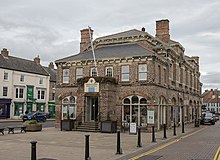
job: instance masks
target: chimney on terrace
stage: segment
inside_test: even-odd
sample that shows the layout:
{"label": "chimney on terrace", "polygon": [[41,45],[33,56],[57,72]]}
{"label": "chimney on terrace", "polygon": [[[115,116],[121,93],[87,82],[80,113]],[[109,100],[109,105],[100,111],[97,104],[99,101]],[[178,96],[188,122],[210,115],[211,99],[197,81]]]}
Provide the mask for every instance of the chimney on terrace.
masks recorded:
{"label": "chimney on terrace", "polygon": [[34,62],[37,64],[40,64],[40,60],[39,55],[38,56],[34,58]]}
{"label": "chimney on terrace", "polygon": [[4,57],[8,57],[9,53],[7,49],[6,48],[2,48],[4,49],[1,51],[2,56]]}
{"label": "chimney on terrace", "polygon": [[[80,49],[80,53],[83,53],[81,52],[85,51],[85,49],[89,46],[91,42],[90,43],[90,38],[89,29],[82,29],[81,31],[80,29],[81,35]],[[91,36],[91,40],[93,37],[93,31],[94,30],[90,29]]]}
{"label": "chimney on terrace", "polygon": [[167,19],[163,20],[160,20],[156,21],[156,34],[155,36],[161,40],[166,43],[169,43],[170,41],[169,26],[169,20]]}

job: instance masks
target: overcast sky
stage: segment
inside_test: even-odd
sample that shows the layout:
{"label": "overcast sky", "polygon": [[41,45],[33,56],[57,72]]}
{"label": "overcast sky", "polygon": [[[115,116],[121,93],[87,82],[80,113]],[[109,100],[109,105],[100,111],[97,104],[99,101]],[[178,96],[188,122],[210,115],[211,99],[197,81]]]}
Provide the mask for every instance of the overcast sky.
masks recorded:
{"label": "overcast sky", "polygon": [[80,34],[80,30],[90,26],[94,31],[94,38],[132,29],[140,29],[145,26],[147,32],[154,36],[155,34],[155,24],[156,20],[169,19],[170,23],[170,34],[172,39],[179,42],[184,46],[186,55],[200,57],[200,63],[201,81],[203,84],[203,90],[220,88],[220,1],[218,0],[156,0],[152,1],[146,0],[0,0],[0,49],[6,48],[10,51],[9,55],[32,60],[35,56],[39,55],[41,59],[41,64],[46,66],[51,62],[64,57],[79,53]]}

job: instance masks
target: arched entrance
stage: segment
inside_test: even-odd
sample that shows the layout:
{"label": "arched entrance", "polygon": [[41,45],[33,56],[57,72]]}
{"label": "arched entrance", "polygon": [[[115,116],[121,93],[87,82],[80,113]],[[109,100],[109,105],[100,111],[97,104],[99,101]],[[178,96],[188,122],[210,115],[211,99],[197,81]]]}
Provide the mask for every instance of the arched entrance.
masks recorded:
{"label": "arched entrance", "polygon": [[133,95],[125,98],[124,97],[122,104],[123,104],[122,109],[122,124],[125,125],[129,125],[131,123],[136,123],[138,127],[139,126],[147,126],[147,100],[144,98],[140,96]]}

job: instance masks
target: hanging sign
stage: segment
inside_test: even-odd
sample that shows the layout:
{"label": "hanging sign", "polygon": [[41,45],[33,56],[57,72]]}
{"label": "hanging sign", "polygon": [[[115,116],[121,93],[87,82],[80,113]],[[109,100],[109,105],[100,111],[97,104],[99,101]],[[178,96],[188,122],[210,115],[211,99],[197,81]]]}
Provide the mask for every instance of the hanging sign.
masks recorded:
{"label": "hanging sign", "polygon": [[154,124],[154,111],[147,111],[147,123],[150,124]]}

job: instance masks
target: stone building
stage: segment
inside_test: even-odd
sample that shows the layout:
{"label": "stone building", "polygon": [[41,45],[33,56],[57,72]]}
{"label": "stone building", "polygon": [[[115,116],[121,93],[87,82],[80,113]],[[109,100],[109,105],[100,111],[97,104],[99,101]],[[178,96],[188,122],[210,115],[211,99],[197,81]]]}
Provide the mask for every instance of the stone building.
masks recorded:
{"label": "stone building", "polygon": [[[90,34],[92,40],[93,30],[89,29],[85,29],[81,30],[80,53],[55,61],[57,68],[56,103],[56,126],[60,128],[61,120],[69,117],[81,125],[93,122],[102,122],[106,120],[117,121],[117,127],[127,127],[130,123],[134,123],[144,129],[148,129],[153,124],[158,131],[166,123],[170,128],[174,121],[179,125],[182,120],[186,123],[194,121],[199,115],[200,111],[201,101],[200,97],[201,93],[201,88],[199,66],[199,57],[190,57],[184,54],[185,48],[178,42],[170,39],[169,28],[169,20],[160,20],[156,22],[156,33],[155,37],[146,32],[144,27],[140,30],[134,29],[102,37],[96,38],[91,47]],[[153,118],[149,115],[153,113]],[[93,54],[93,46],[94,48],[94,57]]]}

